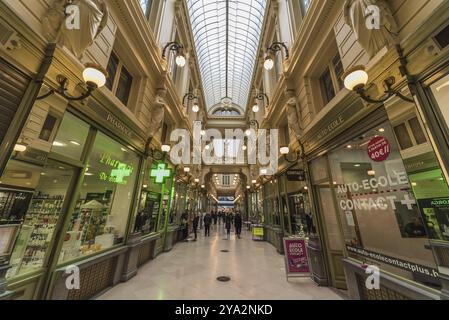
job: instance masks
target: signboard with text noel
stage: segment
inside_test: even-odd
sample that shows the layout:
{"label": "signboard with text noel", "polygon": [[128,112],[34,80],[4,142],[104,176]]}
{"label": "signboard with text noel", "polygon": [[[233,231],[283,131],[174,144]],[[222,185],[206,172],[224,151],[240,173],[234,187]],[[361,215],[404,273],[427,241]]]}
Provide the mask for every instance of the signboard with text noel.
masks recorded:
{"label": "signboard with text noel", "polygon": [[303,238],[284,238],[284,244],[285,258],[287,277],[291,276],[295,276],[302,277],[310,276],[311,272],[309,265],[309,260],[307,251],[306,240]]}

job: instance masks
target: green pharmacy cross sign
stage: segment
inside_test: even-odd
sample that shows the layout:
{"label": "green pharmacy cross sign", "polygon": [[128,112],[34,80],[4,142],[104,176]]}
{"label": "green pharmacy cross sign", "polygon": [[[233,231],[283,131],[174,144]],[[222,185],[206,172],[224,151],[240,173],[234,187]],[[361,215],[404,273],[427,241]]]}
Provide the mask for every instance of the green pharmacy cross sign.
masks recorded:
{"label": "green pharmacy cross sign", "polygon": [[164,184],[167,178],[171,177],[172,171],[171,169],[167,169],[167,165],[164,163],[160,164],[158,164],[157,167],[152,169],[150,173],[150,176],[155,179],[155,183],[162,184]]}
{"label": "green pharmacy cross sign", "polygon": [[122,163],[118,165],[117,169],[112,170],[110,175],[113,179],[114,177],[114,182],[120,184],[126,184],[126,182],[124,179],[125,177],[129,177],[131,175],[132,171],[130,167],[125,164]]}

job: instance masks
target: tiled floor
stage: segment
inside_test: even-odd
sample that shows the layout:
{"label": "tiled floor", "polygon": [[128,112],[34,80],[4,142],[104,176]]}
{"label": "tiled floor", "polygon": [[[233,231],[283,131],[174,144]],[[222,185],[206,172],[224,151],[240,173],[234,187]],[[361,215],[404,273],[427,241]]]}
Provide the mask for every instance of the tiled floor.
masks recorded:
{"label": "tiled floor", "polygon": [[[211,238],[205,238],[202,234],[197,242],[185,242],[177,244],[170,252],[162,254],[139,269],[138,275],[127,282],[118,285],[102,295],[99,299],[110,300],[154,300],[158,299],[179,300],[255,300],[259,299],[270,300],[283,299],[287,300],[342,299],[339,295],[330,289],[316,286],[310,279],[291,279],[287,282],[285,272],[283,256],[279,255],[270,243],[252,241],[250,233],[244,232],[241,239],[237,239],[232,235],[231,240],[223,240],[225,236],[221,226],[215,229],[211,231]],[[217,281],[217,277],[222,275],[232,277],[231,281],[224,283]],[[223,249],[229,250],[229,253],[221,253]]]}

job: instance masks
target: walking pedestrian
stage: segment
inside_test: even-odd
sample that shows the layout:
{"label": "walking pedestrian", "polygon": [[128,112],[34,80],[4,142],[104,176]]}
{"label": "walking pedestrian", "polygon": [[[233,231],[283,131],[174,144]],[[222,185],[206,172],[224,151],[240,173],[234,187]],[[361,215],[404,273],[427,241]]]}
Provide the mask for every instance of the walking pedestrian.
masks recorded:
{"label": "walking pedestrian", "polygon": [[195,241],[197,241],[197,231],[200,219],[198,214],[195,214],[192,224],[193,224],[194,240]]}
{"label": "walking pedestrian", "polygon": [[241,238],[240,235],[241,235],[242,223],[242,218],[239,212],[237,212],[234,219],[235,232],[239,240]]}
{"label": "walking pedestrian", "polygon": [[214,224],[215,225],[217,225],[217,219],[218,221],[217,213],[215,212],[213,212],[212,217]]}
{"label": "walking pedestrian", "polygon": [[208,213],[207,212],[204,218],[205,235],[206,237],[210,236],[210,226],[212,222],[212,219],[210,214]]}
{"label": "walking pedestrian", "polygon": [[225,221],[225,227],[227,231],[227,238],[229,241],[230,237],[231,229],[232,220],[232,216],[229,212],[226,216]]}

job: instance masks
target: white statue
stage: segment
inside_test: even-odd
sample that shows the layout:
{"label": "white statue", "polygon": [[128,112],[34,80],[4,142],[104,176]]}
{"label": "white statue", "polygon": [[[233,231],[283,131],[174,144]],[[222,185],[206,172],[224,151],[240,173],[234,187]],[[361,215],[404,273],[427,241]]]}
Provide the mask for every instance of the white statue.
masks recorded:
{"label": "white statue", "polygon": [[374,57],[380,50],[386,46],[390,46],[396,43],[398,29],[394,18],[392,14],[388,0],[346,0],[344,8],[344,15],[346,23],[352,28],[357,40],[365,51],[367,52],[370,58]]}
{"label": "white statue", "polygon": [[162,89],[160,89],[157,93],[155,101],[153,104],[151,108],[151,114],[149,128],[149,135],[151,136],[155,136],[161,129],[162,128],[165,115],[165,102],[166,90]]}
{"label": "white statue", "polygon": [[103,30],[107,23],[109,15],[108,8],[104,0],[74,0],[70,2],[67,0],[55,0],[53,4],[43,19],[43,23],[44,34],[49,41],[56,42],[66,47],[77,57],[81,59],[86,49],[93,44],[95,40]]}
{"label": "white statue", "polygon": [[296,139],[300,139],[301,133],[300,123],[297,111],[297,99],[293,90],[286,90],[285,95],[285,96],[287,100],[286,108],[287,114],[287,119],[290,135],[292,135],[293,134]]}

